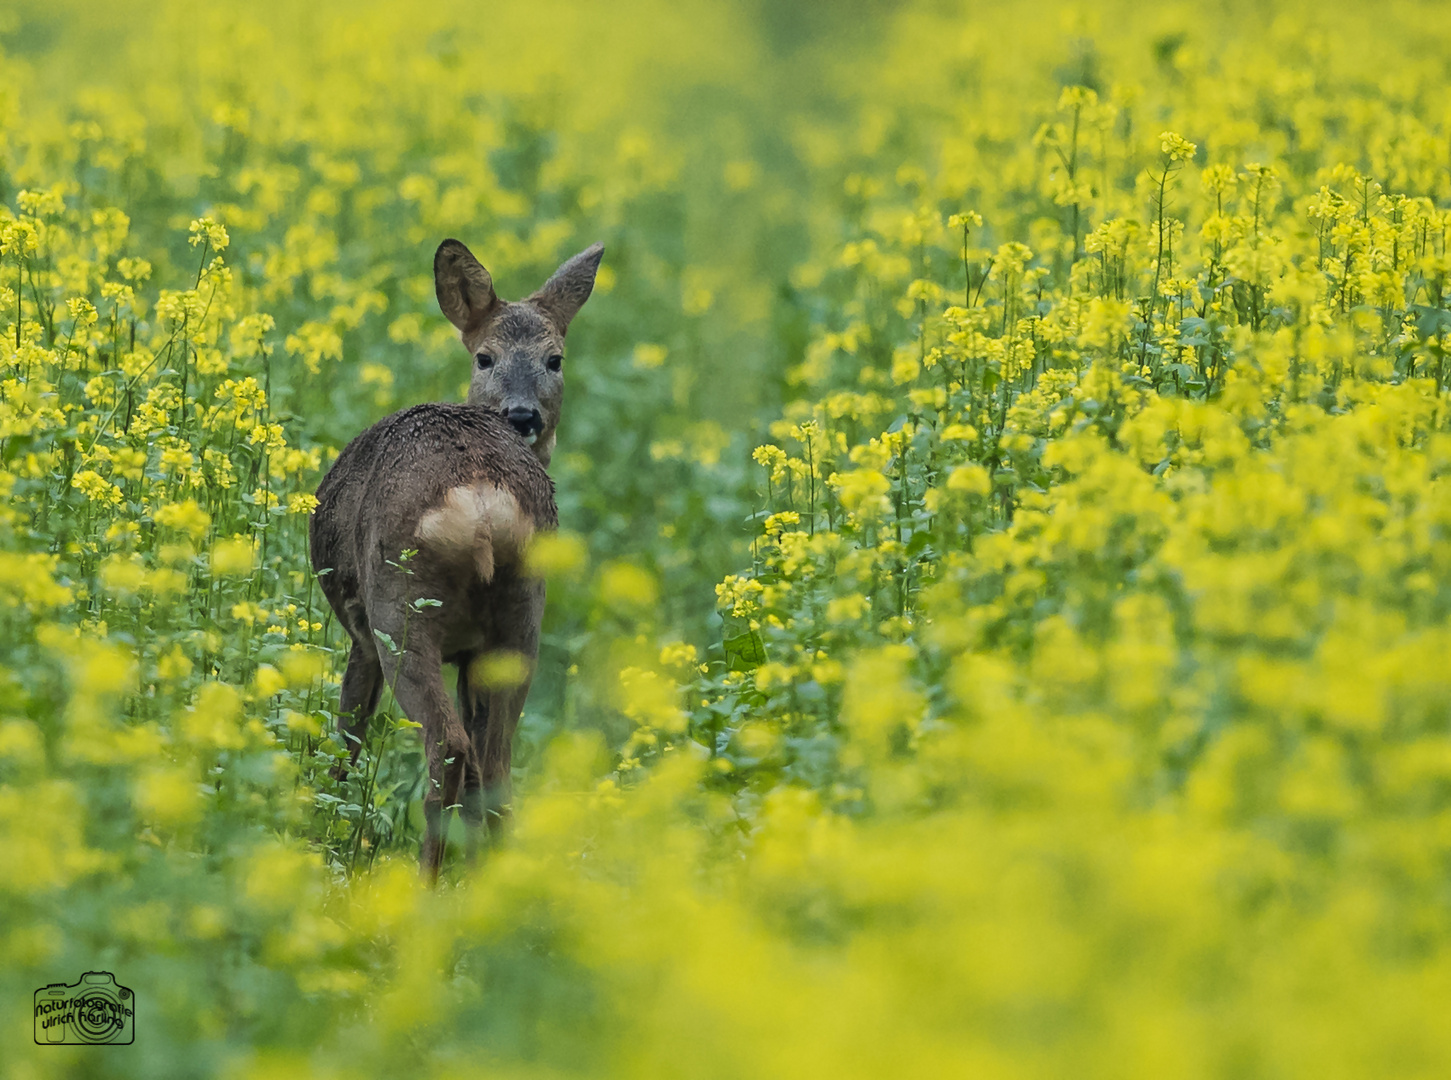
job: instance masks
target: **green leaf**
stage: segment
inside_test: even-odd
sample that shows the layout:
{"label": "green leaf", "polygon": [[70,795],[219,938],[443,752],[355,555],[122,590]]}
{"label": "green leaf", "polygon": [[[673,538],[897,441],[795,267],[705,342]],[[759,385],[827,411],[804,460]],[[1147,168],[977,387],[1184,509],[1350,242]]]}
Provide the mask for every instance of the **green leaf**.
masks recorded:
{"label": "green leaf", "polygon": [[18,458],[22,453],[28,450],[36,441],[33,435],[29,434],[12,435],[5,444],[3,455],[3,463],[7,465]]}
{"label": "green leaf", "polygon": [[747,632],[724,640],[723,645],[728,667],[732,670],[741,671],[751,670],[765,661],[764,641],[756,630]]}

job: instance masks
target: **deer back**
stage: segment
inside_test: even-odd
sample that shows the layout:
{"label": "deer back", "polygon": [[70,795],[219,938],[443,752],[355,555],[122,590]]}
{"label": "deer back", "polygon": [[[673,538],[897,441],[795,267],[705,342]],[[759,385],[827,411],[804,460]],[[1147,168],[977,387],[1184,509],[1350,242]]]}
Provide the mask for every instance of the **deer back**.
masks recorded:
{"label": "deer back", "polygon": [[529,537],[538,530],[552,530],[558,525],[552,483],[540,461],[502,417],[476,406],[434,403],[416,406],[387,417],[349,443],[320,485],[310,531],[312,563],[334,608],[350,627],[379,603],[394,603],[402,586],[398,566],[405,551],[416,551],[409,569],[424,576],[434,590],[448,586],[458,597],[518,563]]}

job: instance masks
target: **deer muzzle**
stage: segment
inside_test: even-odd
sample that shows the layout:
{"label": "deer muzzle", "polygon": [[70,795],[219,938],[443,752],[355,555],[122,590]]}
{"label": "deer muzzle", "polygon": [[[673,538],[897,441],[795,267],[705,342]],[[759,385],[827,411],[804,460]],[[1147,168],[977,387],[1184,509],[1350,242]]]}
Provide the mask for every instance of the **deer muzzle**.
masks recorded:
{"label": "deer muzzle", "polygon": [[512,406],[503,410],[503,416],[510,424],[531,446],[542,432],[544,425],[542,415],[538,409],[526,406]]}

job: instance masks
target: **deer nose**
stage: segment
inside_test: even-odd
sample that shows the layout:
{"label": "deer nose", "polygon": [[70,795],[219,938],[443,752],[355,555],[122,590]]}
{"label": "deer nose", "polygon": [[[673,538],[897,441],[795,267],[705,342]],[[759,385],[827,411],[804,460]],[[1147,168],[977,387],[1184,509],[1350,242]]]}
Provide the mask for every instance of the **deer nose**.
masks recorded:
{"label": "deer nose", "polygon": [[539,410],[533,408],[521,406],[506,408],[503,413],[506,420],[526,439],[538,434],[542,431],[543,423]]}

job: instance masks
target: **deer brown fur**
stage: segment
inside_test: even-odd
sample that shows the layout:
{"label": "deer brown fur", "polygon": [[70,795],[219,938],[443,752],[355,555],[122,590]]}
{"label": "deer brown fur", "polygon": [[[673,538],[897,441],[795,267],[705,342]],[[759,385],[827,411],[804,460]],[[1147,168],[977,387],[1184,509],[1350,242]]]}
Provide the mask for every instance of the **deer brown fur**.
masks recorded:
{"label": "deer brown fur", "polygon": [[[435,880],[442,862],[448,810],[460,805],[473,847],[484,821],[496,836],[509,815],[511,744],[537,658],[545,585],[523,573],[522,554],[532,534],[557,527],[552,481],[546,473],[563,400],[562,350],[569,323],[590,294],[603,249],[597,244],[566,262],[540,291],[520,303],[498,299],[489,273],[457,240],[445,240],[434,257],[438,301],[474,360],[467,404],[421,404],[383,419],[348,444],[318,488],[311,528],[311,558],[326,597],[352,642],[341,690],[338,720],[355,760],[384,686],[389,685],[406,715],[421,726],[429,773],[421,862],[424,875]],[[523,659],[526,675],[519,685],[487,687],[479,676],[479,660],[508,651]],[[457,708],[445,691],[441,668],[445,662],[458,668]]]}

